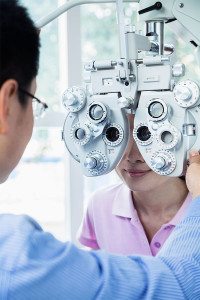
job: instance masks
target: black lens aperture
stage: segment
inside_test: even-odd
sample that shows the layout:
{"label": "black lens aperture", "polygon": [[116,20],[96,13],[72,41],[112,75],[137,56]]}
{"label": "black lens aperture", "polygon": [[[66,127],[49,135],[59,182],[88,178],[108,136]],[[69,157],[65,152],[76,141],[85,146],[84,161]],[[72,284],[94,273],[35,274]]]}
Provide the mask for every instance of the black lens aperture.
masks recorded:
{"label": "black lens aperture", "polygon": [[147,126],[142,126],[138,128],[137,133],[137,137],[140,141],[144,141],[144,142],[150,139],[151,135],[151,133],[148,128]]}
{"label": "black lens aperture", "polygon": [[118,129],[119,128],[113,127],[109,127],[106,131],[105,135],[106,135],[107,140],[111,142],[116,142],[118,139],[120,135],[120,133]]}

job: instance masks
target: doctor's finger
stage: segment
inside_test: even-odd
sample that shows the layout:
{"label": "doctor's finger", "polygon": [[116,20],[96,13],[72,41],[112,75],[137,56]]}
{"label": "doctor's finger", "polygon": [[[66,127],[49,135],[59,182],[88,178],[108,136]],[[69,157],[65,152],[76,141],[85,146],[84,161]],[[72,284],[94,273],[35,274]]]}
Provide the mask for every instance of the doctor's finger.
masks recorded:
{"label": "doctor's finger", "polygon": [[189,154],[189,164],[195,163],[200,164],[200,155],[199,151],[195,150],[191,150]]}

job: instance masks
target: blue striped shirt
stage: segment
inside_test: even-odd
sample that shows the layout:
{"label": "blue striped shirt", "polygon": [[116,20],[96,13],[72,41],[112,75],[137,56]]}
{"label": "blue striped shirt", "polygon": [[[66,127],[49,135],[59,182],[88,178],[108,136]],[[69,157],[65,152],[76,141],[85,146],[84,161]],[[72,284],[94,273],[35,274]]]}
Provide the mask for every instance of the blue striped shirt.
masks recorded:
{"label": "blue striped shirt", "polygon": [[110,255],[102,251],[84,251],[77,248],[72,243],[64,243],[57,240],[50,234],[43,231],[39,225],[28,216],[0,215],[0,300],[8,299],[13,300],[74,300],[101,299],[106,300],[113,299],[123,300],[127,299],[148,300],[200,299],[200,197],[191,203],[186,217],[175,229],[160,252],[156,257],[144,256],[130,256]]}

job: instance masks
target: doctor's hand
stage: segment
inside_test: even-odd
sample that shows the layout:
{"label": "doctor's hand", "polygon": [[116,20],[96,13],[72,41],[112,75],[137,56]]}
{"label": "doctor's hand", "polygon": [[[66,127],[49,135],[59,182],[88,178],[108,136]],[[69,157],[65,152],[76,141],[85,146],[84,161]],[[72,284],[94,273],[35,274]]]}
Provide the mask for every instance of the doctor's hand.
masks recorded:
{"label": "doctor's hand", "polygon": [[200,155],[198,151],[191,150],[189,157],[189,165],[186,174],[186,182],[188,189],[194,198],[198,196],[200,196]]}

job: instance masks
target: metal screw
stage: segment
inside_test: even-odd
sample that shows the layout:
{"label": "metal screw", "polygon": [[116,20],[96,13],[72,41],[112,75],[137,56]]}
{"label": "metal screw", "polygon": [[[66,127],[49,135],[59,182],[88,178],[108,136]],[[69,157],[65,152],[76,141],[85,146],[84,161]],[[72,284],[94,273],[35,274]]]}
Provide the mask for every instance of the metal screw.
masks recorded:
{"label": "metal screw", "polygon": [[179,7],[182,8],[184,7],[184,3],[179,3]]}

